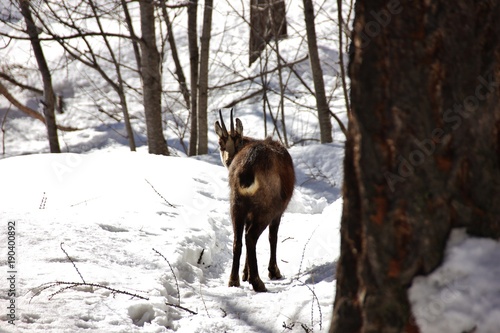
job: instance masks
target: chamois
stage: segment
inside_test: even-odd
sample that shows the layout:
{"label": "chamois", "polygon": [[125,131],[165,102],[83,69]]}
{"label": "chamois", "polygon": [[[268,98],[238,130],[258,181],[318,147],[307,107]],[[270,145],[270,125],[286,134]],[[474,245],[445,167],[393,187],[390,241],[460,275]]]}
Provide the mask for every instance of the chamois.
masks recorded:
{"label": "chamois", "polygon": [[281,218],[292,196],[295,182],[295,174],[292,159],[286,148],[278,142],[268,138],[261,140],[243,136],[243,127],[240,119],[236,118],[236,129],[233,120],[233,111],[231,108],[230,123],[230,132],[228,132],[223,120],[221,111],[219,109],[220,123],[216,120],[215,131],[219,138],[219,145],[222,163],[229,169],[230,201],[230,212],[234,231],[232,268],[228,285],[240,287],[239,274],[239,269],[242,245],[243,230],[245,230],[245,239],[247,254],[242,279],[251,283],[255,292],[263,292],[268,291],[259,276],[256,255],[256,244],[259,237],[266,227],[269,226],[269,237],[271,253],[268,269],[270,279],[278,279],[282,278],[276,259],[277,236]]}

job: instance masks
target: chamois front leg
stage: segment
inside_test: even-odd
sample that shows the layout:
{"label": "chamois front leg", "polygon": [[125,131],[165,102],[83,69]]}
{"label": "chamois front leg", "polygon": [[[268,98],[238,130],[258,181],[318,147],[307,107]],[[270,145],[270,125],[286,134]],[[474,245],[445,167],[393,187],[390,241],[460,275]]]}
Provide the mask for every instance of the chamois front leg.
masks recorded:
{"label": "chamois front leg", "polygon": [[242,249],[242,240],[244,225],[243,220],[237,219],[233,219],[233,230],[234,234],[233,247],[233,259],[231,273],[228,285],[230,287],[240,287],[239,272],[238,274],[240,264],[240,260]]}
{"label": "chamois front leg", "polygon": [[271,254],[268,268],[269,274],[269,278],[273,280],[279,279],[283,278],[278,267],[276,258],[277,246],[278,231],[280,223],[281,216],[274,220],[273,220],[269,227],[269,238]]}

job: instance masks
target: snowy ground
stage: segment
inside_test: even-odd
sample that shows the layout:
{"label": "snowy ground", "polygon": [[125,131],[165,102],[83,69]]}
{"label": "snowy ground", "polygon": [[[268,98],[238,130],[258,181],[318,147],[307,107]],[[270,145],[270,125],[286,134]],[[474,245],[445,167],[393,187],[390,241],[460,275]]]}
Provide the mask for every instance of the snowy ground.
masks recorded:
{"label": "snowy ground", "polygon": [[[2,307],[0,332],[215,332],[304,332],[309,329],[318,332],[328,330],[335,290],[335,265],[339,252],[339,225],[342,201],[339,186],[341,181],[343,149],[340,144],[291,148],[297,171],[297,188],[280,227],[278,251],[279,266],[285,278],[279,281],[268,281],[266,273],[269,248],[265,232],[258,245],[259,271],[270,292],[256,294],[246,282],[239,288],[227,288],[231,260],[232,229],[228,214],[227,170],[218,164],[216,156],[204,156],[205,161],[188,158],[152,156],[143,152],[134,153],[119,151],[52,155],[48,154],[20,156],[0,160],[1,187],[0,244],[7,244],[8,224],[15,221],[16,260],[15,265],[16,319],[14,327],[8,323],[9,268],[6,255],[0,259],[0,291]],[[444,264],[428,277],[417,277],[409,293],[411,302],[422,332],[467,332],[496,333],[500,325],[499,243],[492,240],[467,237],[462,230],[456,230],[450,239]],[[116,293],[101,287],[80,286],[65,290],[63,285],[42,289],[45,284],[58,281],[79,283],[84,281],[138,295],[148,300]]]}
{"label": "snowy ground", "polygon": [[[285,332],[284,324],[296,331],[303,331],[302,326],[318,331],[328,327],[334,295],[335,265],[339,247],[338,227],[341,211],[339,188],[342,173],[340,166],[332,175],[330,170],[313,169],[330,161],[340,162],[343,154],[342,145],[333,145],[291,149],[297,165],[297,187],[280,229],[278,251],[279,266],[285,278],[277,282],[267,280],[268,243],[266,234],[262,235],[258,247],[259,269],[270,293],[258,294],[245,282],[240,289],[227,287],[232,254],[232,229],[228,214],[227,170],[221,166],[188,158],[162,157],[129,152],[21,156],[0,161],[0,174],[9,176],[2,179],[0,225],[7,229],[8,222],[15,222],[17,247],[16,276],[16,328],[22,332],[161,332],[171,329],[181,332]],[[100,288],[79,287],[57,293],[64,285],[42,291],[40,286],[53,281],[82,282],[82,278],[88,283],[94,283],[140,295],[149,299],[136,299]],[[6,281],[6,258],[1,258],[1,281]],[[0,317],[4,328],[14,331],[10,325],[4,325],[8,319],[4,310]],[[192,314],[164,303],[178,304],[198,314]],[[0,284],[2,298],[7,294],[7,283]],[[320,171],[327,174],[330,184],[319,178]],[[7,244],[6,233],[1,232],[1,244]],[[79,274],[61,248],[67,252],[78,269]],[[155,252],[153,248],[164,256],[168,262]]]}
{"label": "snowy ground", "polygon": [[[285,104],[287,128],[297,175],[297,187],[279,230],[278,263],[285,279],[271,282],[266,275],[269,250],[267,234],[263,234],[258,245],[259,271],[270,293],[255,293],[246,282],[239,288],[226,287],[232,256],[232,229],[228,214],[227,170],[219,165],[216,134],[209,130],[209,155],[192,158],[183,157],[189,137],[178,137],[183,127],[175,127],[172,114],[164,117],[165,134],[176,158],[147,155],[145,128],[141,98],[131,90],[127,91],[138,153],[129,153],[122,123],[106,116],[99,109],[117,113],[114,93],[96,73],[76,62],[60,67],[64,55],[52,44],[48,56],[57,93],[64,96],[67,104],[65,113],[57,116],[59,123],[80,128],[77,132],[60,132],[60,144],[65,154],[48,155],[45,125],[21,114],[0,97],[1,141],[0,172],[0,245],[0,332],[259,332],[285,332],[328,331],[335,291],[335,265],[339,252],[339,225],[342,202],[340,189],[342,180],[343,136],[334,122],[334,144],[300,146],[319,136],[315,111],[301,106],[314,106],[314,99],[294,75],[290,76]],[[500,244],[494,240],[471,238],[458,229],[452,234],[442,266],[429,276],[416,278],[409,294],[421,333],[500,333]],[[235,14],[243,3],[226,1],[215,4],[214,33],[211,54],[211,84],[219,85],[259,73],[260,66],[247,67],[246,30],[241,17]],[[332,96],[330,107],[347,124],[346,116],[338,83],[338,54],[336,40],[336,2],[315,3],[318,11],[316,26],[326,86]],[[291,0],[288,4],[289,38],[280,42],[281,55],[292,62],[306,55],[301,1]],[[249,136],[264,137],[260,99],[256,98],[241,102],[235,109]],[[13,41],[0,49],[0,65],[9,64],[35,68],[27,42]],[[209,123],[214,124],[218,108],[257,87],[247,83],[215,91],[209,99]],[[22,103],[38,110],[40,97],[11,86],[11,90]],[[16,254],[14,268],[9,268],[8,247],[9,227],[15,228]],[[14,281],[16,314],[15,326],[8,324],[10,281]],[[185,19],[182,12],[178,18],[178,46],[181,54],[188,54],[183,26]],[[42,286],[55,281],[96,284],[102,287],[79,286],[69,289],[62,285],[43,290]],[[304,61],[294,67],[309,86],[313,87],[308,62]],[[166,74],[163,83],[165,91],[177,89],[177,82]],[[41,86],[38,76],[19,73],[30,85]],[[139,81],[135,73],[126,71],[122,74],[134,87]],[[176,110],[179,106],[166,97],[164,108]],[[280,99],[275,94],[269,98],[275,113]],[[110,288],[141,296],[133,297],[113,292]],[[133,59],[130,49],[122,51],[124,59]],[[176,115],[186,121],[186,112],[182,110]],[[225,68],[226,63],[236,64],[236,68]],[[277,66],[271,56],[269,67]],[[270,81],[277,90],[275,78]],[[166,67],[173,63],[166,58]]]}

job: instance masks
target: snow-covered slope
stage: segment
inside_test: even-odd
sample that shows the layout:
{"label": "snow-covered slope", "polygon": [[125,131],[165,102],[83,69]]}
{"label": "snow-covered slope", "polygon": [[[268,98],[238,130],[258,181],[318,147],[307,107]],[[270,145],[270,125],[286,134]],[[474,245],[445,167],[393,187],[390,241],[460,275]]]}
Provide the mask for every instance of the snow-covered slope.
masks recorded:
{"label": "snow-covered slope", "polygon": [[[316,330],[327,327],[331,313],[334,294],[335,264],[339,248],[338,226],[341,210],[338,187],[341,168],[328,179],[338,184],[327,195],[317,199],[308,193],[317,187],[316,196],[330,186],[305,168],[297,168],[299,186],[282,221],[278,247],[278,263],[285,278],[279,281],[268,281],[267,270],[269,247],[266,233],[261,236],[258,246],[259,271],[270,292],[257,295],[246,282],[239,288],[228,288],[227,283],[232,256],[232,228],[228,213],[227,170],[223,167],[194,159],[156,156],[140,153],[96,153],[91,154],[29,155],[0,160],[0,173],[3,177],[0,194],[1,209],[0,224],[6,228],[9,222],[15,222],[17,251],[16,300],[17,326],[8,325],[5,311],[0,315],[2,326],[10,332],[82,332],[164,332],[168,328],[181,332],[276,332],[294,326],[297,331],[303,330],[302,326]],[[65,285],[43,290],[43,284],[57,281],[82,282],[90,282],[140,295],[149,300],[134,298],[97,287],[81,286],[59,292]],[[310,152],[291,150],[295,158],[309,159],[318,154],[341,162],[342,147],[328,145],[314,147]],[[303,166],[307,162],[320,169],[321,156],[311,161],[298,162]],[[0,294],[4,297],[7,293],[7,283],[1,283]],[[165,304],[165,302],[183,306],[196,314]],[[1,232],[0,243],[7,244],[7,233]],[[6,269],[1,269],[1,280],[6,281]],[[2,268],[7,266],[6,258],[1,257]],[[72,258],[74,265],[67,257],[65,252]]]}

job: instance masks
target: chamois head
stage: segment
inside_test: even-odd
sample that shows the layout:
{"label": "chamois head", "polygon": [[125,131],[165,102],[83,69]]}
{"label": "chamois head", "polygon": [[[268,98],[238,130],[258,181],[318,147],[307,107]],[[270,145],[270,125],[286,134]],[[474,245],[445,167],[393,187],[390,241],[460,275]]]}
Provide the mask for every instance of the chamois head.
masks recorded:
{"label": "chamois head", "polygon": [[219,145],[222,163],[228,168],[235,156],[241,149],[244,145],[247,140],[243,137],[243,126],[240,119],[236,118],[236,128],[234,127],[233,114],[233,109],[231,109],[230,120],[230,132],[228,132],[223,120],[221,110],[219,110],[220,122],[216,120],[215,127],[215,131],[219,138]]}

